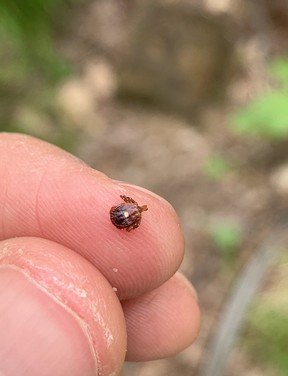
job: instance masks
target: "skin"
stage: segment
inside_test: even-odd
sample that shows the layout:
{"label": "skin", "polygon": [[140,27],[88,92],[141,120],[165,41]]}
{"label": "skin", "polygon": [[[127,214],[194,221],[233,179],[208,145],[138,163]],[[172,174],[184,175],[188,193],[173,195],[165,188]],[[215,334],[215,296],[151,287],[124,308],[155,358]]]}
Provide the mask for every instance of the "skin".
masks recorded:
{"label": "skin", "polygon": [[[70,154],[45,142],[23,135],[1,133],[0,139],[0,375],[23,375],[36,376],[116,375],[120,373],[124,359],[134,361],[144,361],[171,356],[189,346],[196,338],[200,323],[200,314],[195,291],[188,281],[177,270],[183,258],[184,243],[178,219],[172,207],[163,199],[144,189],[110,179],[102,173],[92,169]],[[109,209],[119,202],[119,195],[125,195],[149,206],[139,228],[130,232],[118,230],[110,221]]]}

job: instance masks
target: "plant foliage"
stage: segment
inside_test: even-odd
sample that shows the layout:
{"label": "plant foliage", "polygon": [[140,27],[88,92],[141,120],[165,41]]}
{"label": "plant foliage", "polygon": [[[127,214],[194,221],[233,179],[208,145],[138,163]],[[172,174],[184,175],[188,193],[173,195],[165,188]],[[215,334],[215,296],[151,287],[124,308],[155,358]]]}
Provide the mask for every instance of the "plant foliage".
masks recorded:
{"label": "plant foliage", "polygon": [[[57,11],[64,5],[67,4],[67,0],[2,0],[0,3],[0,44],[1,42],[0,55],[1,61],[9,61],[9,57],[13,56],[14,60],[17,60],[16,66],[21,70],[23,67],[27,70],[37,70],[41,73],[56,78],[64,74],[66,67],[62,59],[58,57],[54,44],[53,32],[55,28]],[[7,68],[2,63],[2,69]]]}
{"label": "plant foliage", "polygon": [[287,355],[288,337],[288,325],[287,312],[283,312],[261,305],[255,305],[251,311],[248,318],[249,327],[247,335],[244,342],[251,356],[261,362],[271,366],[278,370],[280,375],[287,375],[288,369],[288,359]]}
{"label": "plant foliage", "polygon": [[275,60],[271,65],[270,73],[275,83],[275,87],[269,91],[259,96],[252,101],[244,108],[237,112],[234,117],[232,124],[233,128],[236,132],[251,135],[261,136],[272,139],[284,139],[288,138],[288,60],[283,58]]}
{"label": "plant foliage", "polygon": [[210,234],[213,242],[219,251],[221,256],[222,261],[226,264],[230,264],[234,262],[236,255],[236,251],[240,244],[242,240],[242,235],[240,229],[236,226],[230,223],[226,222],[220,222],[213,225],[210,229]]}

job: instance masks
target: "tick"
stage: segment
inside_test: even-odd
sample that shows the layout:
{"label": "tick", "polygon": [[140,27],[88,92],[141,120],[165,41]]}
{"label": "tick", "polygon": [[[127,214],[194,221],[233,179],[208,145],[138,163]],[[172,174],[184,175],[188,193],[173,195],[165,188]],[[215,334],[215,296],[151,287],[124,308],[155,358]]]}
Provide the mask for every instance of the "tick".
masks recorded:
{"label": "tick", "polygon": [[138,228],[141,222],[142,216],[142,212],[148,210],[147,205],[139,206],[137,202],[131,198],[124,195],[120,195],[124,202],[115,206],[110,209],[110,215],[111,221],[116,227],[120,229],[124,229],[129,232],[134,229]]}

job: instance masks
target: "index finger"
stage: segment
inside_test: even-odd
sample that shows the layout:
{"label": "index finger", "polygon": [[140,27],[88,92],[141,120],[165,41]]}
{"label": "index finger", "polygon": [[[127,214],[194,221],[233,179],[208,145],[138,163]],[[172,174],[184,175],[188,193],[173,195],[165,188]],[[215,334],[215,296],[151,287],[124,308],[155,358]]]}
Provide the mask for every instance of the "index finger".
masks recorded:
{"label": "index finger", "polygon": [[[45,238],[62,244],[79,253],[95,265],[108,280],[121,299],[133,297],[156,287],[172,276],[178,268],[183,256],[183,239],[178,220],[174,211],[166,201],[145,190],[111,180],[103,174],[92,169],[71,155],[56,147],[28,136],[16,134],[1,134],[0,142],[0,240],[20,236],[31,236]],[[141,205],[147,205],[149,210],[144,212],[141,226],[136,230],[129,232],[119,230],[111,222],[109,214],[111,207],[122,202],[120,195],[130,196]]]}

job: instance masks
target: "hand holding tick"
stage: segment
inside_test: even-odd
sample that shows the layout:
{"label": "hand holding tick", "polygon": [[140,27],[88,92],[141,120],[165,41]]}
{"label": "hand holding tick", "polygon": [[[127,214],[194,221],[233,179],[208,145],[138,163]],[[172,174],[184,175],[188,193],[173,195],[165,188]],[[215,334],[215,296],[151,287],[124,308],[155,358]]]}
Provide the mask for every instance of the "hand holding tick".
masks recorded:
{"label": "hand holding tick", "polygon": [[[0,373],[21,376],[55,376],[102,375],[119,374],[125,358],[133,361],[150,360],[170,356],[182,350],[194,340],[199,328],[200,314],[193,289],[181,274],[176,272],[182,260],[184,245],[177,217],[168,203],[150,192],[134,186],[111,180],[103,174],[92,169],[69,154],[51,145],[27,136],[12,134],[0,134],[0,359]],[[123,228],[130,231],[119,231]]]}

